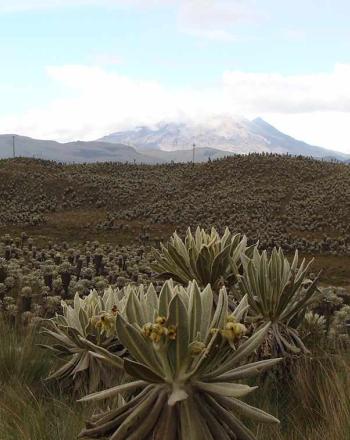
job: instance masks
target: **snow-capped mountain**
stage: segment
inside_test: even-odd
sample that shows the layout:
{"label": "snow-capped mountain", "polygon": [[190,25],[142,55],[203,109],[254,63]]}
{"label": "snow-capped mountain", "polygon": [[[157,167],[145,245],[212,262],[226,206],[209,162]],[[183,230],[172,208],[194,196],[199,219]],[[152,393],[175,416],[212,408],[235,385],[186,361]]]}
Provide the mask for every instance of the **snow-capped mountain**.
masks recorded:
{"label": "snow-capped mountain", "polygon": [[345,161],[349,156],[345,154],[308,144],[293,138],[281,132],[260,118],[255,119],[251,121],[244,118],[235,118],[228,116],[217,116],[200,123],[189,122],[175,123],[160,123],[154,127],[138,127],[132,130],[113,133],[99,140],[105,142],[126,144],[142,150],[156,149],[165,151],[190,150],[194,144],[199,148],[213,148],[231,153],[267,152],[280,153],[289,153],[295,155],[301,155],[317,157],[333,157]]}
{"label": "snow-capped mountain", "polygon": [[279,131],[260,118],[250,121],[243,118],[235,118],[224,116],[218,116],[201,123],[188,122],[176,123],[172,122],[161,123],[154,127],[139,127],[133,130],[114,133],[96,141],[60,143],[55,141],[34,139],[23,136],[8,134],[0,135],[0,158],[12,157],[14,141],[17,156],[35,157],[66,162],[84,162],[113,161],[150,164],[172,162],[191,162],[193,158],[193,143],[196,147],[195,156],[195,162],[204,162],[239,153],[244,154],[251,152],[268,152],[297,155],[311,156],[328,160],[336,159],[343,161],[350,161],[350,155],[310,145],[295,139]]}

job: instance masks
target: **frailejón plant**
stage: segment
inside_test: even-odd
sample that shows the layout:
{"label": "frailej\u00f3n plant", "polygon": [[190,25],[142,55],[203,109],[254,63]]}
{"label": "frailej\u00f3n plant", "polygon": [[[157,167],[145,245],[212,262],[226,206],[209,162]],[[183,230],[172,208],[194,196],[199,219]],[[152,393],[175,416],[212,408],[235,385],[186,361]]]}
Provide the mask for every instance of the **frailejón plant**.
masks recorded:
{"label": "frailej\u00f3n plant", "polygon": [[298,267],[298,252],[296,251],[291,265],[281,249],[274,248],[269,258],[266,251],[260,253],[255,247],[252,258],[242,255],[243,269],[243,275],[239,275],[239,285],[242,293],[247,296],[253,320],[261,324],[271,323],[269,331],[272,342],[272,350],[279,354],[306,352],[306,348],[299,336],[297,329],[304,318],[306,310],[313,300],[317,287],[318,276],[311,282],[306,276],[312,262],[306,263],[304,258]]}
{"label": "frailej\u00f3n plant", "polygon": [[224,287],[220,291],[217,306],[213,306],[213,293],[209,285],[201,291],[195,281],[187,287],[173,286],[171,281],[165,283],[158,298],[152,289],[144,293],[133,290],[129,293],[127,310],[123,317],[118,314],[116,325],[118,337],[131,356],[124,359],[124,367],[131,381],[118,386],[86,396],[81,401],[103,400],[122,394],[126,403],[92,418],[79,437],[139,440],[227,440],[231,439],[252,440],[256,437],[242,422],[241,416],[260,422],[279,422],[276,418],[239,400],[257,388],[241,383],[245,378],[250,378],[277,363],[279,359],[248,363],[243,362],[254,352],[266,335],[269,324],[262,327],[249,338],[245,336],[247,329],[241,322],[248,308],[246,296],[240,303],[233,313],[229,314],[227,293]]}
{"label": "frailej\u00f3n plant", "polygon": [[[73,387],[75,391],[80,393],[93,392],[103,386],[109,386],[111,382],[111,365],[122,370],[122,361],[118,355],[123,355],[123,349],[116,336],[116,315],[124,307],[123,300],[119,298],[117,292],[111,289],[107,289],[101,298],[96,291],[92,291],[86,298],[82,299],[76,293],[73,307],[62,301],[63,314],[50,319],[46,329],[42,332],[55,340],[56,344],[44,346],[52,351],[59,357],[65,359],[64,365],[49,376],[48,380],[55,379],[61,381],[66,386]],[[96,346],[102,351],[108,350],[111,354],[107,360],[97,353]],[[95,350],[90,350],[92,345]]]}
{"label": "frailej\u00f3n plant", "polygon": [[247,238],[239,234],[233,235],[227,227],[222,238],[213,227],[209,235],[204,229],[197,227],[195,234],[193,236],[189,227],[184,241],[175,232],[166,245],[161,244],[160,251],[154,249],[154,254],[156,261],[153,265],[153,269],[163,276],[172,279],[185,285],[192,280],[196,280],[200,287],[205,287],[209,282],[213,289],[217,289],[227,280],[237,274],[240,263],[240,256],[247,250]]}

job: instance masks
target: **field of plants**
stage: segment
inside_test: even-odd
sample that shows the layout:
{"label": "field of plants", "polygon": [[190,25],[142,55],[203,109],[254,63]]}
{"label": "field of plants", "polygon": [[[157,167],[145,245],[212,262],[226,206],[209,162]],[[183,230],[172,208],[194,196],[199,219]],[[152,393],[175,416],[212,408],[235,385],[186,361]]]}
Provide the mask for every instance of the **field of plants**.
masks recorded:
{"label": "field of plants", "polygon": [[155,166],[119,164],[66,165],[28,159],[0,160],[0,440],[73,440],[78,438],[113,440],[289,440],[350,440],[350,169],[348,165],[274,155],[239,156],[197,165],[177,164]]}
{"label": "field of plants", "polygon": [[114,233],[103,237],[109,237],[120,232],[126,233],[141,225],[151,229],[151,239],[166,238],[176,229],[183,233],[189,226],[194,228],[198,225],[207,228],[214,226],[222,233],[225,227],[246,234],[252,242],[259,240],[263,248],[281,247],[288,252],[298,247],[299,251],[327,255],[350,255],[350,176],[349,165],[318,161],[302,157],[294,157],[271,155],[249,155],[232,157],[203,164],[175,164],[152,166],[133,165],[113,163],[81,165],[65,165],[29,159],[0,160],[0,226],[4,231],[9,227],[42,225],[40,231],[58,229],[61,223],[76,226],[76,230],[86,227],[89,233],[83,238],[90,239],[93,230]]}

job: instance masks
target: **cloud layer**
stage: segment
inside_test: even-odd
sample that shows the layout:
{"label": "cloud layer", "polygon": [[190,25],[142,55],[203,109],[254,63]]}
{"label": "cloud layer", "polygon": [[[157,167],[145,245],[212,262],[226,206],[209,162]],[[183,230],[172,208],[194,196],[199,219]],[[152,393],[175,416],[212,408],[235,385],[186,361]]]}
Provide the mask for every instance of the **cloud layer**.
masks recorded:
{"label": "cloud layer", "polygon": [[100,67],[77,65],[55,66],[47,67],[47,73],[51,79],[63,88],[65,98],[52,101],[48,106],[41,108],[34,108],[24,114],[0,119],[0,132],[15,132],[20,134],[64,140],[79,139],[93,139],[112,131],[130,128],[136,125],[153,124],[161,120],[202,119],[210,115],[223,113],[235,115],[242,114],[249,117],[262,116],[293,135],[315,144],[350,152],[350,146],[347,142],[347,128],[350,122],[350,85],[348,81],[350,73],[350,65],[337,64],[331,73],[319,73],[312,75],[285,76],[280,74],[271,74],[230,71],[224,72],[221,82],[214,88],[207,87],[195,88],[169,88],[158,82],[129,77],[110,72]]}
{"label": "cloud layer", "polygon": [[350,112],[350,64],[337,64],[332,72],[304,75],[285,76],[280,74],[251,73],[237,72],[225,72],[223,79],[225,89],[230,96],[234,96],[238,101],[243,103],[245,111],[295,113],[303,113],[321,111],[331,111]]}

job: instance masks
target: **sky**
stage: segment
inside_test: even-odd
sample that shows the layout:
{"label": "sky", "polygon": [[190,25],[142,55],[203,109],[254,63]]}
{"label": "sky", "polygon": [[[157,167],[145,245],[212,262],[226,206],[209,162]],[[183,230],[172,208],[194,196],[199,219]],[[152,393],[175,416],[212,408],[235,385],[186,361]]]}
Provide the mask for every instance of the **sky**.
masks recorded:
{"label": "sky", "polygon": [[221,114],[253,118],[259,116],[286,133],[312,144],[350,153],[350,1],[344,0],[58,0],[0,0],[0,133],[14,133],[39,138],[63,141],[95,139],[109,133],[142,125],[153,125],[160,121],[203,120],[208,116]]}

